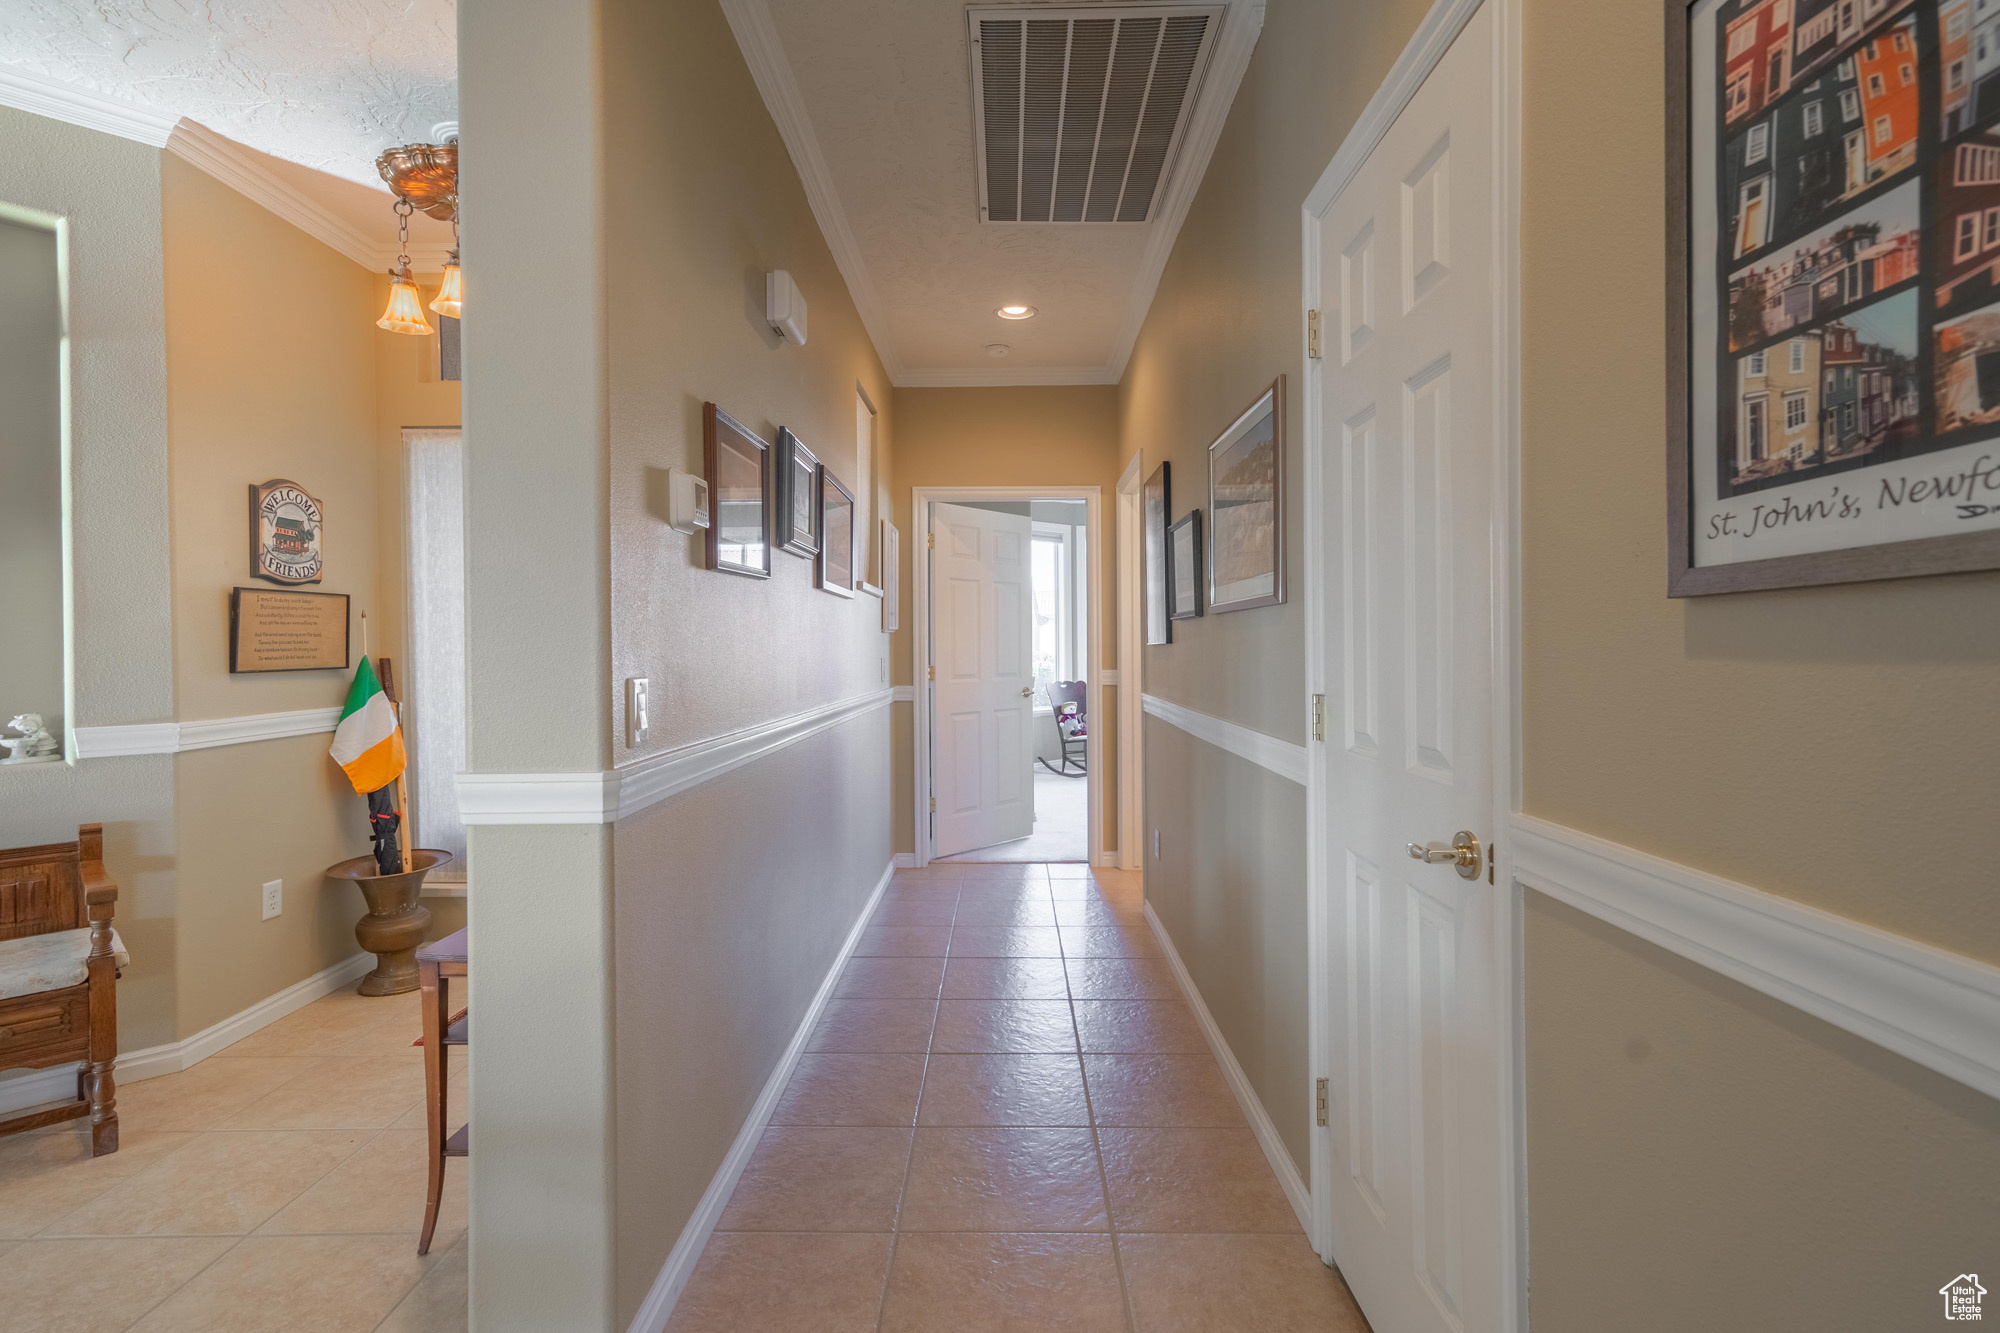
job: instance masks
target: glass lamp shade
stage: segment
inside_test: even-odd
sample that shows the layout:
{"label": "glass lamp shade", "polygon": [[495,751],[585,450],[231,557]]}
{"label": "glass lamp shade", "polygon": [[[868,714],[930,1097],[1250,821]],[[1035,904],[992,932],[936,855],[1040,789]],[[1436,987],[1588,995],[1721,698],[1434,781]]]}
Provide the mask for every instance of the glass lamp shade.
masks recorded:
{"label": "glass lamp shade", "polygon": [[443,270],[440,290],[437,296],[428,306],[431,310],[453,318],[460,318],[462,302],[462,271],[454,258]]}
{"label": "glass lamp shade", "polygon": [[424,316],[419,290],[406,267],[394,274],[387,305],[383,314],[376,322],[378,327],[394,332],[413,335],[431,335],[434,331]]}

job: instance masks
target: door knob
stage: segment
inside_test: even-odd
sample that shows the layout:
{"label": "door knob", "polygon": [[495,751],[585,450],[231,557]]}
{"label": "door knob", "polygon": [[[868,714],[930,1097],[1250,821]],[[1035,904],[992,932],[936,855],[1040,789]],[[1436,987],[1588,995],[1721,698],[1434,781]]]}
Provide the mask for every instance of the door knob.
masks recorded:
{"label": "door knob", "polygon": [[1032,697],[1032,687],[1024,687],[1021,692],[1022,697]]}
{"label": "door knob", "polygon": [[1411,858],[1430,864],[1453,864],[1460,876],[1467,879],[1478,879],[1483,866],[1483,852],[1479,839],[1469,831],[1459,831],[1449,846],[1435,842],[1421,845],[1414,843],[1407,844],[1407,852]]}

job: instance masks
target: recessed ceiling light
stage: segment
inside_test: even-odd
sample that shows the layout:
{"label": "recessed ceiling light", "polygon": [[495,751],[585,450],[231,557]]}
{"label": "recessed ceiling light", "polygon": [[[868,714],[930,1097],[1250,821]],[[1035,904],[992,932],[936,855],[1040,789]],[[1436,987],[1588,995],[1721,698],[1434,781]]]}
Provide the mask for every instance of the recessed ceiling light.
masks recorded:
{"label": "recessed ceiling light", "polygon": [[985,345],[984,349],[989,356],[995,358],[1003,358],[1009,355],[1011,349],[1008,344],[995,342]]}
{"label": "recessed ceiling light", "polygon": [[1037,312],[1034,307],[1020,304],[1011,304],[1000,307],[996,312],[1002,319],[1017,320],[1023,320],[1033,317]]}

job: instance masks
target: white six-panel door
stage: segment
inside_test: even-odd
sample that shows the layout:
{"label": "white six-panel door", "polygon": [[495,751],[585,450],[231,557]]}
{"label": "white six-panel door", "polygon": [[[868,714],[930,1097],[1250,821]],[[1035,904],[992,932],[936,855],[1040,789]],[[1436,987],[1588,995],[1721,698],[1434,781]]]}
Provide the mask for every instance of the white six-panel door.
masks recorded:
{"label": "white six-panel door", "polygon": [[1031,835],[1034,815],[1030,726],[1033,715],[1031,536],[1031,518],[938,502],[932,505],[931,629],[936,680],[933,692],[933,790],[936,798],[934,856],[945,856]]}
{"label": "white six-panel door", "polygon": [[1317,438],[1322,520],[1317,596],[1328,697],[1323,805],[1332,1254],[1377,1333],[1456,1333],[1503,1328],[1501,1009],[1499,914],[1485,863],[1475,879],[1410,857],[1407,844],[1449,843],[1460,829],[1476,833],[1483,848],[1493,840],[1493,525],[1495,330],[1495,23],[1491,3],[1482,6],[1319,220],[1319,309],[1324,313]]}

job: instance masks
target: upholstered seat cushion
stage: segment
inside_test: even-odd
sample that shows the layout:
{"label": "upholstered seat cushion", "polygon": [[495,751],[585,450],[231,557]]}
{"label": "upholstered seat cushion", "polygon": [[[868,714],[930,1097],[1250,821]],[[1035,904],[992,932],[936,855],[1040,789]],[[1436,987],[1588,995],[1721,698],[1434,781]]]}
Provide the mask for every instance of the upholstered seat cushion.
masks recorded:
{"label": "upholstered seat cushion", "polygon": [[[0,941],[0,1000],[77,986],[87,979],[87,961],[90,950],[90,929],[82,928]],[[129,964],[129,955],[113,928],[112,943],[115,965],[121,969]]]}

